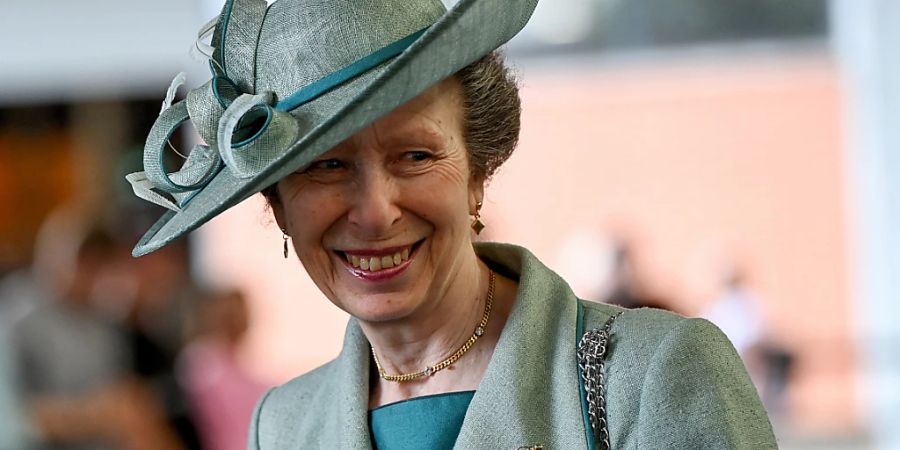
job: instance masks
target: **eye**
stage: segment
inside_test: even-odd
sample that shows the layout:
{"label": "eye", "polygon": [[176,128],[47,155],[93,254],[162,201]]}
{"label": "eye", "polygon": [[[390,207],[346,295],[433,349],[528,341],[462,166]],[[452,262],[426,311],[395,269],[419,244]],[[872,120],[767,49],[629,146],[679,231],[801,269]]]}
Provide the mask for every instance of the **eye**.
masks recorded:
{"label": "eye", "polygon": [[429,150],[411,150],[407,151],[403,151],[398,157],[394,164],[397,173],[410,176],[419,175],[428,172],[441,157]]}
{"label": "eye", "polygon": [[403,153],[402,158],[403,162],[422,162],[427,161],[431,159],[433,155],[429,152],[420,150],[410,151]]}
{"label": "eye", "polygon": [[328,158],[318,160],[312,163],[300,173],[313,181],[321,183],[329,183],[340,182],[347,179],[352,173],[346,161],[340,159]]}
{"label": "eye", "polygon": [[345,167],[344,163],[337,159],[325,159],[313,162],[306,170],[307,172],[318,171],[327,171],[341,169]]}

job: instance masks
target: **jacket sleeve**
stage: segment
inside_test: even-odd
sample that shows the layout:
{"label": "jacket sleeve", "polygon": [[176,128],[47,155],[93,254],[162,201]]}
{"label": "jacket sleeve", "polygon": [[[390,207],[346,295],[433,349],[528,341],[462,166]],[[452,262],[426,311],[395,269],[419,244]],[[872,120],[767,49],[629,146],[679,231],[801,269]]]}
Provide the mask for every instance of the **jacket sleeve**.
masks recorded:
{"label": "jacket sleeve", "polygon": [[638,422],[638,449],[778,449],[770,422],[740,358],[724,334],[711,323],[703,319],[688,319],[681,321],[662,339],[652,357],[642,384]]}

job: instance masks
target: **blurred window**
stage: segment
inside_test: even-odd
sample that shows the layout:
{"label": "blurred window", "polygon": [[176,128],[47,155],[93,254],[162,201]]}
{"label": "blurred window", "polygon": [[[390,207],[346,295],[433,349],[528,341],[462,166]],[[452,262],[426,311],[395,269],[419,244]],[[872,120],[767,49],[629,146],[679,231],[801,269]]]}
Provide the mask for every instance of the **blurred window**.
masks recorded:
{"label": "blurred window", "polygon": [[828,31],[827,0],[553,0],[540,2],[533,18],[523,33],[510,44],[510,52],[523,55],[569,52],[589,52],[654,48],[707,43],[716,43],[755,40],[824,38]]}

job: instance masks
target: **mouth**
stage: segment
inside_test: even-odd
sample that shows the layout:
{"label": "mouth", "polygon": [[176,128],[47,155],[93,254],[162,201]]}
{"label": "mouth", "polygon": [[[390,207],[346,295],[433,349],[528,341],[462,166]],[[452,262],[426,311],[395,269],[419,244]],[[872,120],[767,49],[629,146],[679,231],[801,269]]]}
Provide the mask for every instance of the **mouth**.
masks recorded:
{"label": "mouth", "polygon": [[422,239],[410,245],[376,250],[372,249],[360,250],[334,251],[338,256],[345,261],[345,265],[350,269],[353,274],[368,279],[381,275],[391,277],[398,274],[404,270],[414,256],[417,250],[426,239]]}

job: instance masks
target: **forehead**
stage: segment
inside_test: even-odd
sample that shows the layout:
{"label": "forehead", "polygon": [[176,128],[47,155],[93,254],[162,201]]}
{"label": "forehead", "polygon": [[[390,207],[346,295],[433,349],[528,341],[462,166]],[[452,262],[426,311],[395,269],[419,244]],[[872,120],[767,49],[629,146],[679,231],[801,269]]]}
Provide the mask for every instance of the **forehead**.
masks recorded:
{"label": "forehead", "polygon": [[381,143],[414,138],[436,141],[461,138],[464,113],[463,106],[461,85],[455,78],[451,77],[435,85],[358,132],[340,144],[336,148],[365,144],[374,139]]}

